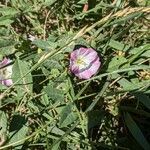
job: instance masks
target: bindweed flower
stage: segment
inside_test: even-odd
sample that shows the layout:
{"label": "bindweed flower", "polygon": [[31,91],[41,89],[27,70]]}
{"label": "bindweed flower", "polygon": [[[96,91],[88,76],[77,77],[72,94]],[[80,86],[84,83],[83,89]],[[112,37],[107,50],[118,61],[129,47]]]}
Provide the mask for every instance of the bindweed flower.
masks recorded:
{"label": "bindweed flower", "polygon": [[0,63],[0,84],[7,85],[5,86],[10,86],[14,83],[13,82],[11,78],[12,72],[12,65],[7,65],[11,63],[11,60],[6,58],[4,58]]}
{"label": "bindweed flower", "polygon": [[70,60],[70,71],[76,75],[74,76],[76,76],[80,79],[88,79],[97,72],[101,64],[100,59],[97,53],[94,49],[90,48],[86,48],[80,47],[82,48],[77,49],[72,52],[71,51]]}

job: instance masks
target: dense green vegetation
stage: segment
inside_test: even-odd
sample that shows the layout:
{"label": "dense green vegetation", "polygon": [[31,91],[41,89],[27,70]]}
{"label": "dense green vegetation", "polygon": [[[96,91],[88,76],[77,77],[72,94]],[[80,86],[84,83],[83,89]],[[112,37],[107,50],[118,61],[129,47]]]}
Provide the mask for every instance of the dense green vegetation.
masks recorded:
{"label": "dense green vegetation", "polygon": [[[4,58],[8,58],[13,61],[8,65],[13,65],[12,72],[13,85],[8,87],[4,85],[0,84],[0,149],[25,150],[87,150],[91,149],[96,150],[102,149],[107,150],[111,149],[120,150],[150,150],[150,48],[150,1],[148,0],[50,0],[0,0],[0,61]],[[75,47],[80,45],[94,48],[100,56],[102,64],[97,74],[93,77],[87,80],[80,80],[71,73],[69,69],[69,55]],[[5,68],[0,67],[0,81]]]}

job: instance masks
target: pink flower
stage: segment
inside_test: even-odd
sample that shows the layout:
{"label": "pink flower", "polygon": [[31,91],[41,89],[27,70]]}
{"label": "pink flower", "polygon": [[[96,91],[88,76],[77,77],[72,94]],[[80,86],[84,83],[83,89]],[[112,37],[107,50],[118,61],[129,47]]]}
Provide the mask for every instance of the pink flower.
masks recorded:
{"label": "pink flower", "polygon": [[100,59],[97,53],[94,49],[90,48],[85,48],[81,47],[81,48],[75,50],[71,53],[70,58],[70,71],[74,73],[76,77],[77,76],[80,79],[88,79],[97,72],[101,64]]}
{"label": "pink flower", "polygon": [[12,62],[10,61],[12,60],[5,58],[0,62],[0,84],[6,85],[7,86],[11,86],[13,83],[12,78],[11,80],[12,70],[12,65],[8,65]]}

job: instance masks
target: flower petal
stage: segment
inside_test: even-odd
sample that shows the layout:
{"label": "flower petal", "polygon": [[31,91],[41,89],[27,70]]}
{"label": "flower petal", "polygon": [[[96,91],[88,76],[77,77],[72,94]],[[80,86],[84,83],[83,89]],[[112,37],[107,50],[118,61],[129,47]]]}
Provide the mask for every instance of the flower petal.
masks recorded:
{"label": "flower petal", "polygon": [[100,66],[101,62],[100,64],[99,57],[91,66],[90,68],[81,72],[76,73],[78,72],[75,73],[75,74],[78,78],[79,76],[79,79],[88,79],[92,77],[98,70]]}
{"label": "flower petal", "polygon": [[99,58],[97,58],[92,64],[90,68],[88,69],[91,73],[93,75],[97,72],[101,64],[99,60]]}
{"label": "flower petal", "polygon": [[89,70],[85,70],[85,71],[75,74],[79,79],[89,79],[92,75],[90,71]]}
{"label": "flower petal", "polygon": [[73,50],[75,51],[71,52],[70,58],[72,61],[77,59],[79,51],[78,53],[78,50]]}
{"label": "flower petal", "polygon": [[0,62],[0,66],[3,67],[8,64],[8,60],[9,59],[5,58]]}
{"label": "flower petal", "polygon": [[12,79],[7,79],[3,81],[3,84],[7,86],[11,86],[13,84]]}
{"label": "flower petal", "polygon": [[[88,79],[93,75],[96,73],[99,68],[101,63],[97,53],[94,49],[90,48],[82,48],[84,47],[77,49],[72,52],[70,56],[71,56],[70,61],[70,71],[74,73],[75,75],[76,76],[81,79]],[[77,60],[81,60],[81,65],[80,63],[76,63],[79,61]]]}
{"label": "flower petal", "polygon": [[71,72],[76,73],[80,72],[79,71],[79,67],[77,65],[73,64],[74,65],[70,65],[70,68]]}
{"label": "flower petal", "polygon": [[0,73],[0,84],[6,85],[7,86],[11,86],[13,83],[12,79],[10,79],[12,74],[12,65],[5,66],[10,63],[11,63],[11,60],[6,58],[4,58],[0,63],[0,67],[5,67],[0,69],[2,69],[2,71]]}
{"label": "flower petal", "polygon": [[79,53],[82,57],[83,55],[84,60],[86,60],[86,63],[90,63],[95,60],[98,56],[97,52],[91,48],[81,48],[79,49],[80,53]]}

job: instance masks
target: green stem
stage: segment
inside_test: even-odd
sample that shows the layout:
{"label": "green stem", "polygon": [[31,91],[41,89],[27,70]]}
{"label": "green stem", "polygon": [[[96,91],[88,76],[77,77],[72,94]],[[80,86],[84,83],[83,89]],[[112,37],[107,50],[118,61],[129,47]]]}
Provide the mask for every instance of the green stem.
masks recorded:
{"label": "green stem", "polygon": [[102,89],[98,94],[95,99],[91,104],[86,110],[85,112],[91,111],[100,99],[108,87],[110,83],[111,82],[105,82],[105,83]]}
{"label": "green stem", "polygon": [[112,72],[108,73],[104,73],[100,75],[90,78],[90,79],[79,82],[78,84],[81,84],[92,80],[99,79],[103,77],[115,74],[120,73],[131,71],[141,70],[146,69],[150,69],[150,66],[140,66],[138,67],[133,67],[122,69],[116,70]]}

